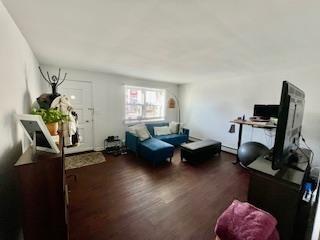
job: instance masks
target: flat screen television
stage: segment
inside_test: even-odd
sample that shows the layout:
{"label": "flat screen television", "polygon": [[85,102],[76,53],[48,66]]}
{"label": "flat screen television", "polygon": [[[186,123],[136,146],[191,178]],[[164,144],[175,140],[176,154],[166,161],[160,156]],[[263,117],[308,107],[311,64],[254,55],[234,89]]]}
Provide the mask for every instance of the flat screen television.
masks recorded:
{"label": "flat screen television", "polygon": [[272,162],[272,168],[275,170],[279,169],[288,164],[294,159],[295,153],[298,147],[301,134],[303,117],[304,112],[305,98],[305,93],[300,89],[287,81],[283,81],[282,90],[278,118],[278,122],[276,131],[275,142],[273,151]]}
{"label": "flat screen television", "polygon": [[258,117],[262,119],[268,120],[272,117],[274,118],[278,118],[279,105],[267,105],[255,104],[254,107],[254,112],[253,116]]}

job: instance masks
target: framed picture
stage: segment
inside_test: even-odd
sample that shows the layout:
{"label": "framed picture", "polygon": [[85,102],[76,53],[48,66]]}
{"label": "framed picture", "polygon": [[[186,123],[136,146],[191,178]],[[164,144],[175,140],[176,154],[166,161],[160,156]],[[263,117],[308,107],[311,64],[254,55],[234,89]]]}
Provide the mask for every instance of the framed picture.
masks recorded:
{"label": "framed picture", "polygon": [[[60,151],[52,136],[50,134],[41,116],[37,115],[25,114],[21,114],[23,115],[17,115],[17,119],[24,131],[29,140],[32,142],[35,142],[36,148],[36,150],[44,151],[49,152],[55,153],[59,153]],[[35,141],[34,141],[34,137],[36,138]]]}

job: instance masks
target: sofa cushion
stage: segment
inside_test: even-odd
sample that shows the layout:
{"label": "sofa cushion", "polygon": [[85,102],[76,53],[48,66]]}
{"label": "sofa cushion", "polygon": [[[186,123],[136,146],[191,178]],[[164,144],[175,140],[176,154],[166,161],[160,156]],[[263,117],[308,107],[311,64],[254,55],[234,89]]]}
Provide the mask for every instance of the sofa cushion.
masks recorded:
{"label": "sofa cushion", "polygon": [[145,126],[143,127],[137,128],[135,129],[137,137],[139,137],[140,141],[144,141],[150,138],[151,136],[149,132]]}
{"label": "sofa cushion", "polygon": [[137,136],[136,131],[136,129],[140,128],[144,128],[142,127],[146,128],[146,125],[144,123],[140,123],[138,124],[132,125],[127,127],[127,130],[132,134],[135,136]]}
{"label": "sofa cushion", "polygon": [[142,144],[140,145],[148,147],[150,150],[155,151],[162,149],[169,148],[173,148],[173,146],[172,145],[160,140],[156,138],[153,138],[153,137],[149,139],[140,143]]}
{"label": "sofa cushion", "polygon": [[170,124],[167,122],[163,122],[159,123],[147,123],[146,126],[150,134],[153,136],[155,135],[154,132],[154,127],[158,127],[167,126]]}
{"label": "sofa cushion", "polygon": [[171,132],[171,134],[177,134],[179,131],[179,125],[181,125],[177,122],[172,121],[172,122],[169,123],[169,127]]}
{"label": "sofa cushion", "polygon": [[167,135],[171,134],[170,130],[168,126],[164,126],[160,127],[154,127],[154,135],[156,136]]}
{"label": "sofa cushion", "polygon": [[181,145],[183,143],[187,142],[188,138],[188,136],[184,134],[171,134],[169,135],[158,136],[154,137],[156,138],[167,143],[171,144],[175,146]]}
{"label": "sofa cushion", "polygon": [[143,158],[153,162],[153,163],[157,163],[166,160],[167,158],[171,158],[173,155],[174,150],[174,146],[155,138],[150,138],[140,143],[139,148],[139,152],[140,154]]}

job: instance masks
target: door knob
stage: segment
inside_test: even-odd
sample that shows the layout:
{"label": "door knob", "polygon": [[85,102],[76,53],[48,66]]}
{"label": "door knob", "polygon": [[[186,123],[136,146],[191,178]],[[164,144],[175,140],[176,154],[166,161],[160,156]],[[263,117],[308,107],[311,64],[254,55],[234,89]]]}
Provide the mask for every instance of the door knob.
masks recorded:
{"label": "door knob", "polygon": [[89,120],[84,121],[87,123],[89,123]]}

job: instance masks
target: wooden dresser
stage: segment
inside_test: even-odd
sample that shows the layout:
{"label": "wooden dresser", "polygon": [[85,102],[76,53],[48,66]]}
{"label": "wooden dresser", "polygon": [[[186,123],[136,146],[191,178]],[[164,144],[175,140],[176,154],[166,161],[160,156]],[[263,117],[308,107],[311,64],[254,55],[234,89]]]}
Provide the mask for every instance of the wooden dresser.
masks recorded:
{"label": "wooden dresser", "polygon": [[26,240],[68,240],[68,192],[65,179],[64,158],[63,147],[60,147],[60,153],[58,154],[37,151],[35,155],[32,155],[32,148],[30,147],[19,159],[15,165],[19,181],[19,184],[22,207],[22,219],[24,238]]}

